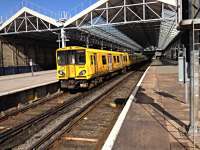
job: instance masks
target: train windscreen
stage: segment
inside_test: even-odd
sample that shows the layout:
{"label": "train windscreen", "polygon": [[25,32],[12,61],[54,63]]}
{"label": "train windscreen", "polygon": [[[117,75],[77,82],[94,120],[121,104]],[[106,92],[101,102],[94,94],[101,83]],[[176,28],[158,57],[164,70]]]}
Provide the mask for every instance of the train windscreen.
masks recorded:
{"label": "train windscreen", "polygon": [[84,50],[68,50],[66,51],[58,51],[57,54],[57,59],[58,65],[62,66],[65,65],[84,65],[86,63],[85,52]]}

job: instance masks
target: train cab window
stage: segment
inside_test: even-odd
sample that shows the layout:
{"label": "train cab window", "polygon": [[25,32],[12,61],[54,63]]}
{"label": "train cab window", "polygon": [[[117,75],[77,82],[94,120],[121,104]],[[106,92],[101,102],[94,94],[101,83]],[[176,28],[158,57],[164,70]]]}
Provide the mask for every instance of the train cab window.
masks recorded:
{"label": "train cab window", "polygon": [[72,64],[71,65],[75,64],[75,55],[71,53],[72,54],[70,54],[67,56],[68,60],[68,64]]}
{"label": "train cab window", "polygon": [[106,57],[107,56],[102,56],[102,63],[103,65],[107,64]]}
{"label": "train cab window", "polygon": [[91,65],[95,64],[94,63],[92,54],[90,57],[91,61]]}
{"label": "train cab window", "polygon": [[58,65],[63,66],[61,65],[66,65],[67,63],[67,58],[66,60],[67,56],[66,58],[67,54],[65,51],[58,51],[57,54],[57,61]]}
{"label": "train cab window", "polygon": [[83,50],[70,50],[66,51],[58,51],[57,54],[57,59],[58,65],[73,65],[75,64],[80,65],[84,65],[85,63],[85,51]]}
{"label": "train cab window", "polygon": [[85,63],[85,51],[76,51],[75,54],[75,64],[82,65],[86,64]]}
{"label": "train cab window", "polygon": [[117,60],[118,64],[120,61],[119,60],[119,56],[117,56]]}

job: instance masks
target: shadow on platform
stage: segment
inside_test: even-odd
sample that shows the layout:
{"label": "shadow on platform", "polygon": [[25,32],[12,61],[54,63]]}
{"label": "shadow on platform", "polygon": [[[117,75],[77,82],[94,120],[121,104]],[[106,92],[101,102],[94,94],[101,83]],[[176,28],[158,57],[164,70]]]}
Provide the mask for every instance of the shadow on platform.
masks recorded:
{"label": "shadow on platform", "polygon": [[[173,142],[171,146],[176,149],[188,149],[193,148],[189,145],[188,146],[188,142],[185,142],[185,140],[189,141],[190,144],[191,141],[188,136],[186,131],[188,127],[187,125],[178,118],[167,111],[167,110],[157,103],[155,101],[152,97],[149,96],[144,93],[145,90],[141,88],[140,91],[141,92],[138,92],[136,104],[145,104],[140,106],[157,122],[174,138],[176,142]],[[176,97],[169,94],[162,92],[164,93],[157,93],[162,95],[163,96],[175,99]],[[178,126],[172,123],[171,120],[177,123],[178,125]],[[169,130],[169,127],[169,126],[171,127]],[[170,130],[170,129],[174,129],[172,130]],[[198,145],[197,148],[199,148]],[[161,119],[162,118],[164,119]],[[178,135],[180,136],[177,136]]]}
{"label": "shadow on platform", "polygon": [[150,65],[153,66],[177,66],[178,64],[178,62],[173,60],[156,60]]}
{"label": "shadow on platform", "polygon": [[[168,117],[169,118],[174,121],[182,127],[185,127],[183,128],[187,129],[187,125],[179,119],[165,110],[165,108],[164,108],[160,105],[157,103],[155,103],[155,100],[151,97],[150,97],[144,93],[143,92],[139,92],[138,95],[138,97],[142,97],[137,101],[136,102],[136,103],[143,104],[149,104],[154,108],[160,112],[164,115]],[[165,97],[168,97],[173,99],[176,100],[178,99],[174,96],[164,92],[156,92],[156,93]],[[144,91],[145,90],[141,88],[140,91]],[[182,101],[178,100],[179,102],[183,103]]]}
{"label": "shadow on platform", "polygon": [[155,93],[159,95],[164,97],[173,99],[179,102],[184,103],[184,102],[178,99],[177,98],[176,96],[172,95],[167,92],[161,91],[155,91]]}

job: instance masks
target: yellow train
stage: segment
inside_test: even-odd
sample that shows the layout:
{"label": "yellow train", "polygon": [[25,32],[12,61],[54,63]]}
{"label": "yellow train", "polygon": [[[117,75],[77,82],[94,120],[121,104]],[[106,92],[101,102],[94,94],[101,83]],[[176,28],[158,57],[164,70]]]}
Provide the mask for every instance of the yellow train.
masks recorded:
{"label": "yellow train", "polygon": [[125,52],[119,52],[103,50],[94,49],[82,47],[74,46],[69,46],[67,47],[58,49],[56,54],[57,66],[57,78],[61,83],[61,88],[66,88],[70,89],[79,88],[87,88],[96,85],[101,82],[102,82],[105,77],[119,71],[124,71],[132,65],[140,62],[146,60],[146,58],[142,55],[131,55]]}

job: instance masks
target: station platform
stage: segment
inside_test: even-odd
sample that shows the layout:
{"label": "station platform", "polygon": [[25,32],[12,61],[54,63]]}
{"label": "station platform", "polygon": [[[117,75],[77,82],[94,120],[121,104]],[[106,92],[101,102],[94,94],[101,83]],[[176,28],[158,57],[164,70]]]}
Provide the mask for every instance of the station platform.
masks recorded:
{"label": "station platform", "polygon": [[12,94],[23,91],[46,85],[51,84],[58,82],[58,81],[56,78],[56,70],[50,70],[48,71],[34,72],[34,76],[32,76],[32,73],[28,73],[12,75],[4,76],[0,76],[0,97]]}
{"label": "station platform", "polygon": [[[158,61],[154,61],[151,65],[146,74],[128,110],[124,120],[120,128],[118,134],[111,131],[110,138],[112,133],[117,134],[115,139],[111,140],[113,144],[111,149],[116,150],[134,150],[174,150],[193,149],[193,139],[192,135],[187,135],[186,129],[189,123],[189,105],[185,103],[185,96],[184,92],[185,88],[183,84],[178,82],[178,66],[174,65],[165,65]],[[195,139],[197,150],[199,147],[200,137],[196,134]],[[119,120],[123,120],[118,118],[117,122]],[[116,127],[116,123],[113,129]],[[109,139],[105,142],[107,143]]]}

